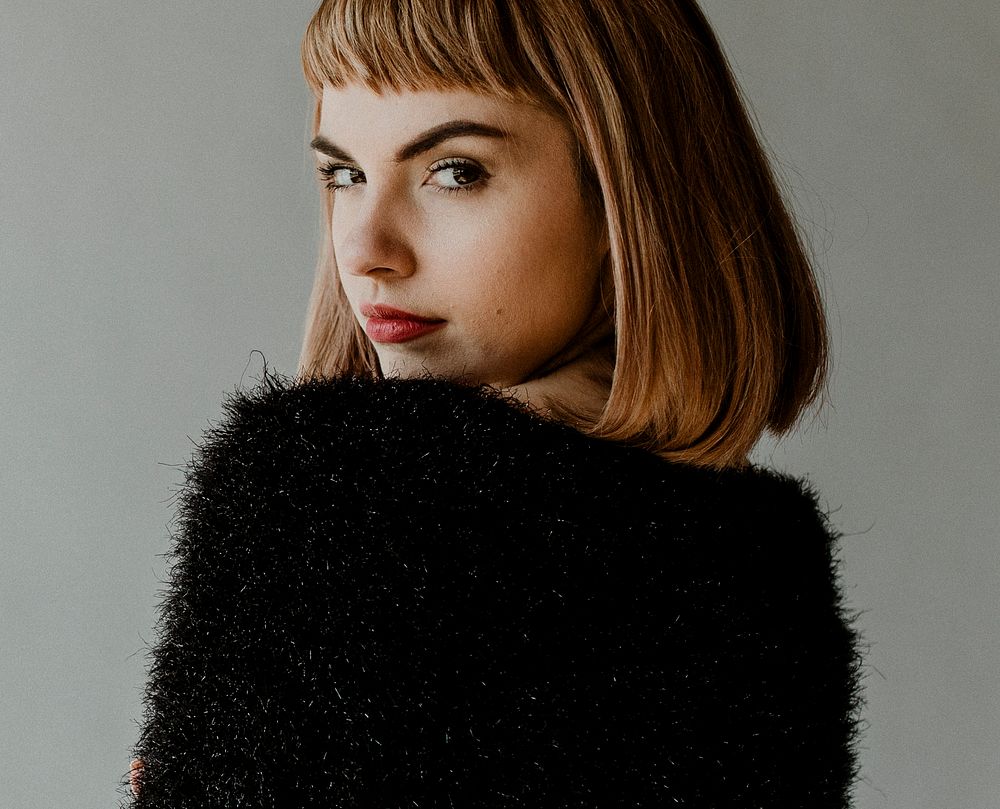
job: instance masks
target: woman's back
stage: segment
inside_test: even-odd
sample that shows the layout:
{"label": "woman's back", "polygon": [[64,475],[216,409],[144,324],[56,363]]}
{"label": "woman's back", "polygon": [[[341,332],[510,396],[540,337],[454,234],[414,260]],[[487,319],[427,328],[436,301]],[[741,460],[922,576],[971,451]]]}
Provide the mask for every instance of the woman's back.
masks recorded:
{"label": "woman's back", "polygon": [[182,495],[175,565],[150,681],[151,709],[139,748],[146,765],[139,806],[449,806],[784,806],[842,807],[851,781],[857,666],[853,636],[840,605],[831,555],[833,539],[811,493],[793,480],[754,468],[715,472],[667,462],[645,451],[598,440],[538,417],[495,392],[429,379],[371,381],[352,377],[300,385],[269,377],[258,390],[231,397],[224,420],[205,438]]}

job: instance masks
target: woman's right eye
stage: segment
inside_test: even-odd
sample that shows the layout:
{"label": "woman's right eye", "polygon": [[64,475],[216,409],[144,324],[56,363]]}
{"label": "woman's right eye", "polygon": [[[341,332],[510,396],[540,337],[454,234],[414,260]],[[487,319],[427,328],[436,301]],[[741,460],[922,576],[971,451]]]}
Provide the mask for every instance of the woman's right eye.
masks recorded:
{"label": "woman's right eye", "polygon": [[[329,163],[318,168],[319,174],[326,180],[325,187],[330,190],[335,192],[351,186],[353,182],[343,184],[336,179],[338,172],[359,172],[353,167]],[[350,177],[352,175],[348,174],[339,178],[343,180]]]}

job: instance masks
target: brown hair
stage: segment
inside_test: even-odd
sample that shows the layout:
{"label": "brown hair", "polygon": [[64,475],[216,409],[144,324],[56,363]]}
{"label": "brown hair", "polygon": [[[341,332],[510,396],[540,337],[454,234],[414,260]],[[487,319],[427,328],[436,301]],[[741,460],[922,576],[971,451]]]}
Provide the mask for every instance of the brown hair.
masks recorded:
{"label": "brown hair", "polygon": [[[354,80],[374,90],[468,89],[535,104],[557,114],[575,136],[581,191],[607,223],[615,334],[615,365],[608,403],[586,433],[648,449],[668,459],[718,468],[742,464],[764,430],[786,433],[824,388],[828,358],[827,328],[811,263],[750,120],[726,58],[702,11],[693,0],[476,0],[455,1],[323,0],[308,26],[301,46],[305,77],[316,97],[312,130],[317,133],[323,84],[338,87]],[[300,374],[379,373],[375,351],[351,312],[337,275],[327,226],[310,303],[300,363]],[[324,195],[324,213],[329,223],[330,195]]]}

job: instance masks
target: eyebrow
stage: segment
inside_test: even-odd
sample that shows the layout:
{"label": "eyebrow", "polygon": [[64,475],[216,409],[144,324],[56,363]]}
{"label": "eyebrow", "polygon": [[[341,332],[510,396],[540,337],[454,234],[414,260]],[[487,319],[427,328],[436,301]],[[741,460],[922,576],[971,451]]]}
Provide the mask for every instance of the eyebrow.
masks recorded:
{"label": "eyebrow", "polygon": [[[475,136],[491,138],[506,141],[514,141],[514,136],[509,131],[487,124],[471,120],[459,119],[446,122],[427,130],[401,147],[394,157],[392,162],[399,164],[411,159],[447,140],[460,137]],[[310,144],[311,148],[335,159],[353,162],[357,162],[344,150],[321,135],[314,138]]]}

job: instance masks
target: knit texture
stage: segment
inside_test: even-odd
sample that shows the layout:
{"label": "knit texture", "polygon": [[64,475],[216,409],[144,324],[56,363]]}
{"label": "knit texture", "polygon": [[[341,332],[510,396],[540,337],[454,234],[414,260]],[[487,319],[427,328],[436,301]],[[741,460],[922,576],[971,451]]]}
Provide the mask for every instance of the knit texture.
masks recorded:
{"label": "knit texture", "polygon": [[594,438],[541,417],[490,387],[465,387],[433,378],[374,380],[352,377],[296,382],[266,372],[257,388],[227,395],[223,418],[206,432],[186,471],[172,534],[171,568],[150,660],[143,724],[134,753],[145,761],[141,794],[124,802],[136,808],[412,809],[670,807],[694,809],[844,809],[853,783],[860,697],[858,639],[838,588],[835,533],[805,483],[761,468],[718,472],[667,462],[646,451]]}

